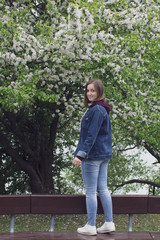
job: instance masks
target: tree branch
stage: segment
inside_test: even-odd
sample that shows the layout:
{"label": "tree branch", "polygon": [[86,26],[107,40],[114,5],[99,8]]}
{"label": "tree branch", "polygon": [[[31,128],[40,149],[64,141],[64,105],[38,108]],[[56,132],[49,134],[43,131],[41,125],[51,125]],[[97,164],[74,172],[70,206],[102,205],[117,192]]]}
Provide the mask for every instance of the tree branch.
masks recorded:
{"label": "tree branch", "polygon": [[133,179],[122,183],[118,185],[116,185],[116,189],[115,190],[118,188],[125,186],[124,185],[136,183],[145,184],[150,185],[154,187],[160,188],[160,184],[158,184],[154,182],[147,180]]}
{"label": "tree branch", "polygon": [[2,132],[0,132],[1,145],[2,145],[4,150],[6,154],[12,158],[21,168],[22,169],[26,172],[26,168],[27,170],[29,166],[30,167],[29,163],[25,161],[20,157],[15,149],[13,149],[10,143],[10,141],[8,141],[8,140]]}
{"label": "tree branch", "polygon": [[2,118],[0,120],[6,128],[7,132],[9,130],[19,139],[22,144],[25,151],[25,152],[31,156],[33,156],[33,154],[34,154],[26,140],[25,136],[23,135],[21,130],[17,127],[17,122],[15,118],[14,114],[13,114],[10,112],[5,112],[4,110],[4,113],[5,115],[8,120],[9,124]]}
{"label": "tree branch", "polygon": [[118,152],[122,152],[134,149],[137,147],[135,146],[131,147],[130,147],[123,149],[119,149]]}
{"label": "tree branch", "polygon": [[148,152],[157,159],[158,163],[160,163],[160,153],[157,148],[154,152],[154,149],[151,147],[145,142],[144,144],[145,150],[146,148]]}

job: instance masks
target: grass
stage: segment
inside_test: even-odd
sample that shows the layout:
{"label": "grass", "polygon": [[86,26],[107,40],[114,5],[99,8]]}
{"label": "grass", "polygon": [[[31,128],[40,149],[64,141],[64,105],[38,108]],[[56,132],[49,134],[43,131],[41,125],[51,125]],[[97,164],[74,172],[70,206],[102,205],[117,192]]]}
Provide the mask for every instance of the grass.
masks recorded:
{"label": "grass", "polygon": [[[39,231],[49,231],[50,225],[51,216],[49,215],[16,215],[15,220],[15,232]],[[87,223],[87,219],[86,215],[58,215],[60,216],[55,216],[55,231],[61,231],[65,232],[76,231],[78,227],[82,226]],[[133,231],[151,231],[160,232],[160,214],[147,214],[143,215],[133,215]],[[114,216],[114,220],[116,227],[116,231],[128,231],[128,215],[116,215]],[[10,216],[5,215],[1,215],[0,218],[0,233],[10,232]],[[104,219],[103,215],[98,215],[97,218],[97,226],[99,226],[103,224]]]}

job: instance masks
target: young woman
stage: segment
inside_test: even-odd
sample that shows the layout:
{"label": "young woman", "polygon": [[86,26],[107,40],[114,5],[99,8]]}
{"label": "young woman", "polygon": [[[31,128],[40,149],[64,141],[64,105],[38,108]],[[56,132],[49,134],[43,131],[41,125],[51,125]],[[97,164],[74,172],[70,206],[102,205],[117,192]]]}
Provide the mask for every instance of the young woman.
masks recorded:
{"label": "young woman", "polygon": [[[86,193],[86,205],[87,209],[88,223],[83,227],[77,229],[78,233],[89,235],[96,235],[98,231],[98,233],[104,233],[111,232],[115,231],[115,226],[113,222],[112,209],[112,202],[110,194],[107,187],[107,168],[109,160],[112,156],[112,137],[110,120],[109,115],[110,110],[110,106],[104,99],[104,88],[101,80],[95,79],[91,79],[86,85],[84,97],[84,105],[86,108],[90,102],[90,105],[87,111],[83,117],[81,123],[81,128],[79,142],[77,148],[75,152],[75,157],[73,161],[73,165],[77,166],[81,165],[82,171],[82,175],[85,189]],[[97,200],[97,192],[99,193],[100,199],[103,207],[105,218],[105,222],[100,228],[96,229]]]}

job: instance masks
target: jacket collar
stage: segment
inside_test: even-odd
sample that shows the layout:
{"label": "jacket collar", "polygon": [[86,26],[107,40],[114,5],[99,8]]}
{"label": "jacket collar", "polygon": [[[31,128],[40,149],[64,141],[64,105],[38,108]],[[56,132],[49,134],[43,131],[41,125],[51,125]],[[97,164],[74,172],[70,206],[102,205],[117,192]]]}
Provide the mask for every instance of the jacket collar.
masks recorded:
{"label": "jacket collar", "polygon": [[110,104],[109,104],[102,99],[102,100],[97,101],[93,102],[90,106],[90,108],[96,105],[100,105],[104,107],[109,115],[109,112],[110,114],[111,108]]}

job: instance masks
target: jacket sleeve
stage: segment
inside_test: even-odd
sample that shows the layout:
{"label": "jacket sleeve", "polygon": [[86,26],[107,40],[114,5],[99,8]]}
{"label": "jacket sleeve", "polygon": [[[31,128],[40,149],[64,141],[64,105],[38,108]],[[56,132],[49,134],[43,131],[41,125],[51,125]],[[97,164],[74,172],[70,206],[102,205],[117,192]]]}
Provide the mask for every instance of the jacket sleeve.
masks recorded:
{"label": "jacket sleeve", "polygon": [[88,128],[87,130],[86,128],[87,134],[87,136],[84,142],[81,146],[81,147],[76,155],[82,158],[86,158],[88,155],[91,149],[95,142],[100,129],[103,122],[104,117],[102,112],[98,110],[95,110],[92,115],[90,124]]}

